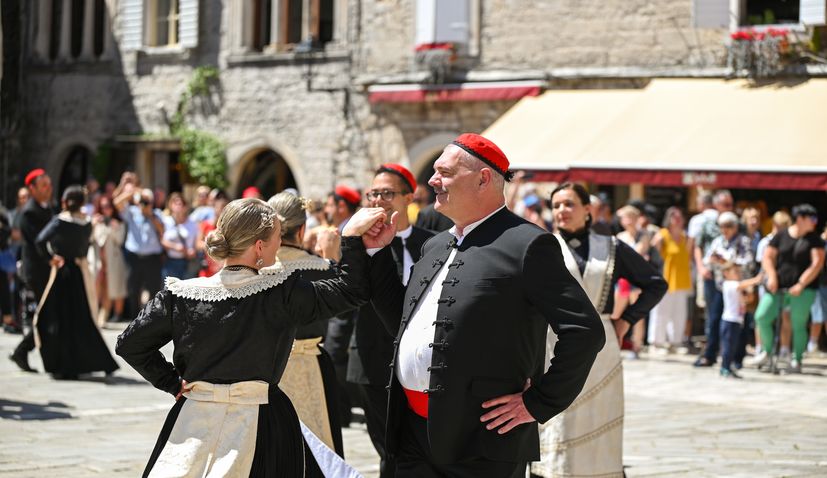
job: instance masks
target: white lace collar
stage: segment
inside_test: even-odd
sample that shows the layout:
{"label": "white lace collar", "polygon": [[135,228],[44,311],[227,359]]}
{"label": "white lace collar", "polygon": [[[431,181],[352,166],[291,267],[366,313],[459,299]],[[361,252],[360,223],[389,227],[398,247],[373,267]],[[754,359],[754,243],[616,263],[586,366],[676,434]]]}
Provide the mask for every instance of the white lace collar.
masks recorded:
{"label": "white lace collar", "polygon": [[233,298],[239,299],[247,297],[279,285],[285,281],[296,268],[287,268],[277,262],[276,265],[260,270],[258,274],[246,269],[236,270],[223,269],[210,277],[205,277],[183,280],[173,277],[167,277],[165,283],[167,288],[173,295],[183,298],[209,302],[215,302]]}
{"label": "white lace collar", "polygon": [[67,211],[63,211],[58,214],[58,219],[63,221],[72,223],[80,225],[87,225],[90,221],[89,217],[85,215],[80,216],[80,215],[76,216]]}
{"label": "white lace collar", "polygon": [[281,264],[284,268],[292,271],[299,270],[326,270],[330,268],[330,262],[323,258],[309,253],[305,250],[293,247],[287,247],[281,246],[277,253],[278,263],[274,266],[262,269],[262,271],[266,271]]}

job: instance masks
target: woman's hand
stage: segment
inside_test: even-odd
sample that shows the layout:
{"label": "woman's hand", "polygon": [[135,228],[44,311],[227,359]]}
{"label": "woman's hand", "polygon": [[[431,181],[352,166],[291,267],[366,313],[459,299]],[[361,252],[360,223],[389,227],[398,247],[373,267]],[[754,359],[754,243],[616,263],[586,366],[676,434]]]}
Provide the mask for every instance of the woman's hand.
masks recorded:
{"label": "woman's hand", "polygon": [[336,229],[327,228],[317,232],[316,239],[315,252],[320,256],[326,259],[331,259],[337,261],[340,259],[340,251],[341,239]]}
{"label": "woman's hand", "polygon": [[181,387],[178,393],[175,397],[175,400],[178,401],[183,395],[186,390],[187,381],[182,379],[181,382]]}
{"label": "woman's hand", "polygon": [[373,208],[367,207],[361,209],[350,218],[342,232],[342,236],[346,237],[353,236],[351,237],[361,236],[374,226],[377,222],[381,222],[385,220],[387,215],[384,209],[380,208]]}
{"label": "woman's hand", "polygon": [[771,293],[776,293],[778,289],[778,287],[777,278],[773,277],[769,277],[767,280],[766,285],[766,289]]}
{"label": "woman's hand", "polygon": [[61,256],[56,254],[57,255],[52,256],[51,260],[50,261],[50,265],[53,266],[57,267],[59,269],[63,267],[65,263],[65,259]]}

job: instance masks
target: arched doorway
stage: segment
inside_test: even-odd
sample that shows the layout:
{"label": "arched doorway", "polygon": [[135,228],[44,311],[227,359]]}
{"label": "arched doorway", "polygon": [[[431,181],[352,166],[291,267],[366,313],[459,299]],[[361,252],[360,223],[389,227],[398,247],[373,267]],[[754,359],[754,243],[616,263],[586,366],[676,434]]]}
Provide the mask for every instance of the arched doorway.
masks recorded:
{"label": "arched doorway", "polygon": [[77,184],[84,185],[89,177],[90,171],[90,164],[92,157],[91,151],[84,146],[76,145],[71,148],[68,153],[64,162],[60,177],[59,184],[58,197],[60,197],[65,189],[71,185]]}
{"label": "arched doorway", "polygon": [[258,188],[265,200],[275,194],[289,188],[298,188],[295,179],[286,161],[278,154],[271,150],[265,150],[252,154],[243,166],[235,194],[238,198],[247,187],[254,186]]}
{"label": "arched doorway", "polygon": [[[417,176],[417,184],[422,185],[428,186],[428,182],[434,172],[433,167],[434,164],[441,154],[441,150],[433,155],[434,156],[425,163],[420,171]],[[429,195],[429,202],[433,202],[435,199],[435,195],[432,189],[429,187],[427,188]]]}

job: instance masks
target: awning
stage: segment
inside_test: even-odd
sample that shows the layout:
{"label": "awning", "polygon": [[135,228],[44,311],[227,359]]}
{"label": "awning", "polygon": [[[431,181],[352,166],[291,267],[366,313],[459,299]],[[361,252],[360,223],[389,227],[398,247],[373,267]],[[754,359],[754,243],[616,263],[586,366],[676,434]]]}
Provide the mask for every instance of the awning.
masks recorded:
{"label": "awning", "polygon": [[432,85],[426,84],[373,85],[368,88],[369,103],[412,103],[423,102],[480,101],[515,100],[528,96],[536,96],[540,93],[544,83],[539,81],[511,81],[507,82],[469,82],[465,83]]}
{"label": "awning", "polygon": [[511,161],[512,168],[536,171],[535,178],[558,181],[562,179],[589,181],[606,184],[626,184],[638,182],[650,185],[673,186],[707,185],[711,187],[827,190],[827,137],[824,133],[827,120],[827,79],[754,86],[742,80],[674,79],[655,79],[642,89],[616,90],[552,90],[534,98],[524,98],[482,134],[499,144]]}

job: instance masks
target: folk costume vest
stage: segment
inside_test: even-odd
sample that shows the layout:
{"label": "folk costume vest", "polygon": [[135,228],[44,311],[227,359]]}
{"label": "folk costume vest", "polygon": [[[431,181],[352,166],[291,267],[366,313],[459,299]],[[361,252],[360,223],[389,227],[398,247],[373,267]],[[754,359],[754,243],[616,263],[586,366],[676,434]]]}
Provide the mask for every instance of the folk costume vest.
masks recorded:
{"label": "folk costume vest", "polygon": [[[531,464],[531,473],[545,477],[622,477],[622,431],[624,408],[622,366],[619,347],[612,322],[607,314],[601,314],[607,340],[604,347],[597,356],[584,388],[568,409],[540,426],[540,443],[541,461]],[[559,235],[555,235],[560,242],[566,266],[572,275],[583,287],[598,312],[602,312],[613,288],[612,277],[614,271],[616,243],[614,237],[589,233],[589,256],[582,274],[575,258],[565,241]],[[549,328],[547,343],[547,360],[551,359],[557,338],[553,331]]]}

